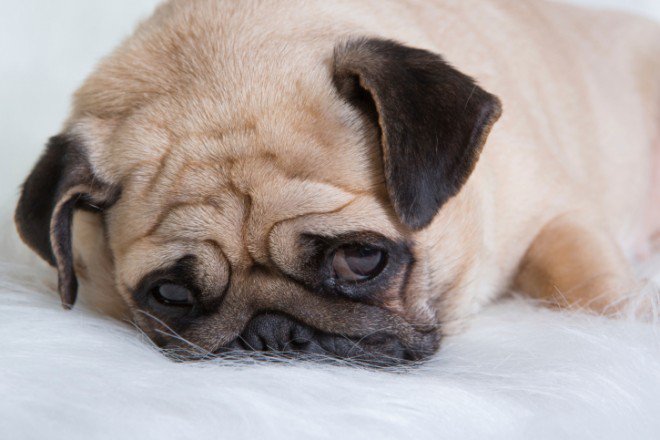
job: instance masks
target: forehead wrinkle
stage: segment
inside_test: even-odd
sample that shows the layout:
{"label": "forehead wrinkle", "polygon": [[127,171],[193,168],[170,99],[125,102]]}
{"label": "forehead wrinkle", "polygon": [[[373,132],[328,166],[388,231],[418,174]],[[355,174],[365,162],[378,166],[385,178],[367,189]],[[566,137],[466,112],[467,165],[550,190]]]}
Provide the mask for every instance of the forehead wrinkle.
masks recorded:
{"label": "forehead wrinkle", "polygon": [[[175,160],[171,158],[175,155],[175,147],[171,146],[165,154],[161,158],[157,169],[142,193],[145,198],[156,191],[156,185],[164,180],[170,188],[179,188],[181,181],[187,178],[191,180],[195,179],[197,176],[195,172],[202,172],[208,170],[216,171],[214,177],[216,181],[221,180],[223,184],[226,180],[223,177],[226,166],[222,161],[215,158],[210,158],[205,160],[205,157],[198,157],[194,153],[191,157],[181,152],[179,154],[181,158],[171,165],[172,169],[168,170],[168,165]],[[187,195],[183,194],[184,198]]]}
{"label": "forehead wrinkle", "polygon": [[[224,174],[222,170],[226,167],[221,163],[207,162],[194,158],[185,160],[179,164],[178,169],[171,173],[166,186],[161,178],[165,174],[164,170],[174,147],[171,147],[161,158],[157,174],[153,175],[146,188],[142,190],[138,189],[140,200],[151,199],[153,204],[160,201],[152,199],[165,199],[172,198],[176,200],[162,207],[156,219],[141,237],[152,236],[156,231],[166,220],[171,213],[179,209],[192,206],[210,206],[219,210],[220,208],[216,202],[217,194],[221,189],[199,187],[196,193],[191,196],[185,190],[186,185],[182,182],[186,177],[193,182],[197,180],[213,180],[211,179],[204,179],[205,175],[200,176],[201,172],[208,170],[214,171],[213,175],[221,179]],[[158,183],[162,184],[160,190],[155,189]],[[214,182],[219,184],[224,182]]]}
{"label": "forehead wrinkle", "polygon": [[264,264],[268,264],[268,239],[274,223],[290,218],[337,210],[357,197],[331,184],[312,182],[298,178],[290,178],[278,168],[261,157],[252,157],[236,162],[232,168],[230,179],[239,191],[249,196],[250,205],[244,223],[244,244],[247,251],[254,261]]}
{"label": "forehead wrinkle", "polygon": [[322,185],[332,186],[342,191],[356,196],[369,194],[368,190],[352,186],[350,187],[344,184],[337,182],[332,182],[326,179],[324,179],[316,173],[319,170],[305,170],[305,172],[301,172],[298,170],[290,170],[282,161],[280,156],[271,151],[267,151],[258,156],[265,159],[282,173],[286,177],[291,180],[304,180],[305,182],[316,183]]}
{"label": "forehead wrinkle", "polygon": [[[133,117],[123,121],[115,130],[110,141],[111,146],[104,151],[105,160],[111,163],[117,163],[120,168],[116,171],[124,179],[129,179],[135,175],[137,170],[144,167],[151,171],[146,187],[146,191],[153,189],[157,183],[157,178],[161,175],[177,145],[181,143],[181,136],[176,133],[170,125],[148,113],[145,115],[143,110]],[[117,161],[116,157],[121,157],[122,161]]]}
{"label": "forehead wrinkle", "polygon": [[268,230],[266,237],[267,246],[266,247],[268,257],[270,264],[274,267],[280,268],[273,257],[272,240],[271,241],[272,234],[275,229],[282,224],[286,222],[293,222],[304,217],[315,216],[329,215],[338,213],[342,211],[348,207],[355,202],[356,198],[352,198],[352,199],[343,205],[335,209],[324,212],[318,213],[307,213],[294,216],[287,218],[282,219],[273,223]]}
{"label": "forehead wrinkle", "polygon": [[174,150],[174,143],[170,143],[167,148],[165,152],[159,157],[156,169],[153,174],[150,180],[148,181],[142,194],[146,196],[146,195],[154,192],[156,186],[160,180],[160,178],[165,170]]}
{"label": "forehead wrinkle", "polygon": [[224,188],[229,186],[224,172],[228,166],[222,162],[206,161],[196,159],[194,160],[186,160],[172,176],[169,180],[169,186],[171,191],[179,197],[184,198],[188,196],[187,191],[194,191],[193,199],[201,196],[212,197]]}
{"label": "forehead wrinkle", "polygon": [[407,236],[407,231],[389,218],[388,211],[372,197],[357,197],[351,202],[332,212],[305,215],[292,219],[282,221],[273,226],[269,235],[269,255],[277,267],[286,269],[296,261],[297,247],[296,238],[303,234],[308,234],[320,236],[329,235],[339,235],[353,232],[374,231],[396,242]]}
{"label": "forehead wrinkle", "polygon": [[206,197],[201,201],[192,201],[176,202],[165,206],[156,219],[149,228],[146,233],[132,239],[127,243],[123,245],[117,253],[123,255],[127,254],[130,249],[138,243],[145,239],[152,237],[157,233],[159,228],[166,222],[167,218],[176,212],[183,209],[193,207],[204,207],[204,206],[219,210],[221,208],[213,201],[213,197]]}
{"label": "forehead wrinkle", "polygon": [[[140,167],[150,168],[151,178],[142,192],[143,198],[148,198],[150,194],[157,191],[157,186],[165,186],[176,187],[178,182],[192,171],[212,169],[218,171],[215,175],[216,179],[222,179],[238,156],[242,156],[246,153],[253,156],[255,143],[252,134],[256,129],[255,123],[249,121],[235,124],[228,128],[218,128],[218,124],[207,123],[209,127],[202,130],[194,125],[190,127],[184,126],[192,123],[177,121],[167,127],[168,139],[166,147],[161,149],[160,154],[143,159],[136,163],[132,163],[128,170],[132,175]],[[160,182],[161,177],[168,177],[168,181]],[[175,125],[185,125],[176,129]],[[185,197],[185,193],[180,196]]]}

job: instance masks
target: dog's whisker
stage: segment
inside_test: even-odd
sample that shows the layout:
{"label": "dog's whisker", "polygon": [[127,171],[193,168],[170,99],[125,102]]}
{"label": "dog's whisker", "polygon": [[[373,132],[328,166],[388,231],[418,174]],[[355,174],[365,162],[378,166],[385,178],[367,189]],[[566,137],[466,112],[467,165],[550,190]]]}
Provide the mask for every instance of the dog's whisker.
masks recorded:
{"label": "dog's whisker", "polygon": [[157,317],[144,310],[140,309],[137,312],[155,321],[160,325],[165,328],[166,332],[160,329],[155,329],[153,330],[159,333],[168,336],[185,344],[197,350],[197,354],[207,355],[207,356],[212,354],[211,352],[190,341],[179,334],[175,331],[167,324]]}

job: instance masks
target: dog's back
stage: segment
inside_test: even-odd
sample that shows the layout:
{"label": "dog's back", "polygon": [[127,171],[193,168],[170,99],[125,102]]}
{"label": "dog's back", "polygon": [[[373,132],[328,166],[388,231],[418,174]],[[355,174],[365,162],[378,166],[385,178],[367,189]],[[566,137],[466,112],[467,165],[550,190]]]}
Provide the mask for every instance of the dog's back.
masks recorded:
{"label": "dog's back", "polygon": [[[533,236],[539,226],[566,209],[603,218],[603,227],[611,231],[630,251],[648,238],[649,229],[660,229],[660,213],[649,213],[649,208],[660,205],[660,158],[660,25],[652,21],[621,12],[591,10],[565,4],[540,1],[495,0],[488,2],[419,2],[401,0],[415,11],[417,20],[436,50],[461,69],[473,75],[486,87],[502,98],[505,109],[477,168],[474,183],[484,174],[484,185],[498,186],[507,197],[497,203],[501,210],[495,216],[508,220],[498,231],[498,248],[512,256],[522,251],[521,230]],[[521,211],[519,200],[530,202]]]}

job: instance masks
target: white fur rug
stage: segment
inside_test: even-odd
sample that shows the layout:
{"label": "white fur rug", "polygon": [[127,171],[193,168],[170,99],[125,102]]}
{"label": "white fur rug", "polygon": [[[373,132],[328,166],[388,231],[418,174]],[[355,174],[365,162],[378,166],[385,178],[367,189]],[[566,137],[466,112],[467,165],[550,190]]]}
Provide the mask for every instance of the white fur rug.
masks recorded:
{"label": "white fur rug", "polygon": [[143,439],[216,438],[239,439],[271,438],[486,439],[660,439],[660,325],[545,310],[521,299],[503,300],[475,318],[465,333],[446,339],[440,353],[424,366],[404,371],[374,371],[345,366],[296,363],[233,363],[222,361],[199,364],[178,364],[164,358],[129,324],[110,320],[80,306],[69,312],[63,310],[55,293],[55,273],[19,247],[14,237],[3,245],[0,272],[0,439]]}
{"label": "white fur rug", "polygon": [[[63,311],[55,294],[55,273],[30,254],[9,231],[0,247],[0,439],[168,439],[199,438],[256,439],[260,438],[403,439],[660,439],[660,324],[624,319],[616,320],[573,313],[550,312],[521,299],[505,299],[477,316],[463,334],[446,339],[439,355],[421,367],[405,371],[374,371],[341,366],[295,363],[234,363],[178,364],[165,359],[130,324],[113,321],[80,306],[69,312]],[[63,0],[56,2],[28,0],[6,4],[0,22],[0,61],[3,83],[0,93],[0,122],[5,140],[0,147],[4,163],[0,175],[0,194],[5,230],[11,231],[9,213],[20,178],[24,177],[47,137],[57,132],[56,124],[64,118],[68,96],[97,56],[107,51],[156,0]],[[658,0],[621,1],[617,3],[659,14]],[[645,270],[660,284],[660,254]],[[657,284],[644,293],[658,296]],[[617,0],[601,0],[612,5]]]}

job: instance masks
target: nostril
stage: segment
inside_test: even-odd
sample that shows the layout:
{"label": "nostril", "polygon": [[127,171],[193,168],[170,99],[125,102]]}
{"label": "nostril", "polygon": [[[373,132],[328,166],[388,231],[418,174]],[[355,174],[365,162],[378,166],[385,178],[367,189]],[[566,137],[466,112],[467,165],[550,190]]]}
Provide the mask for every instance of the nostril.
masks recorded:
{"label": "nostril", "polygon": [[239,336],[238,340],[241,347],[246,350],[253,351],[262,351],[262,341],[259,337],[257,333],[249,331],[250,332],[244,332]]}
{"label": "nostril", "polygon": [[302,352],[306,352],[311,342],[310,340],[302,339],[292,339],[287,342],[286,347],[284,351]]}
{"label": "nostril", "polygon": [[292,325],[290,325],[284,349],[286,351],[295,351],[299,352],[303,351],[307,351],[311,343],[313,343],[314,331],[308,327],[294,322],[292,322]]}
{"label": "nostril", "polygon": [[289,343],[292,338],[289,336],[296,333],[296,328],[298,325],[286,317],[281,315],[270,313],[265,313],[257,316],[252,319],[241,334],[240,339],[242,339],[245,349],[253,351],[287,351]]}

